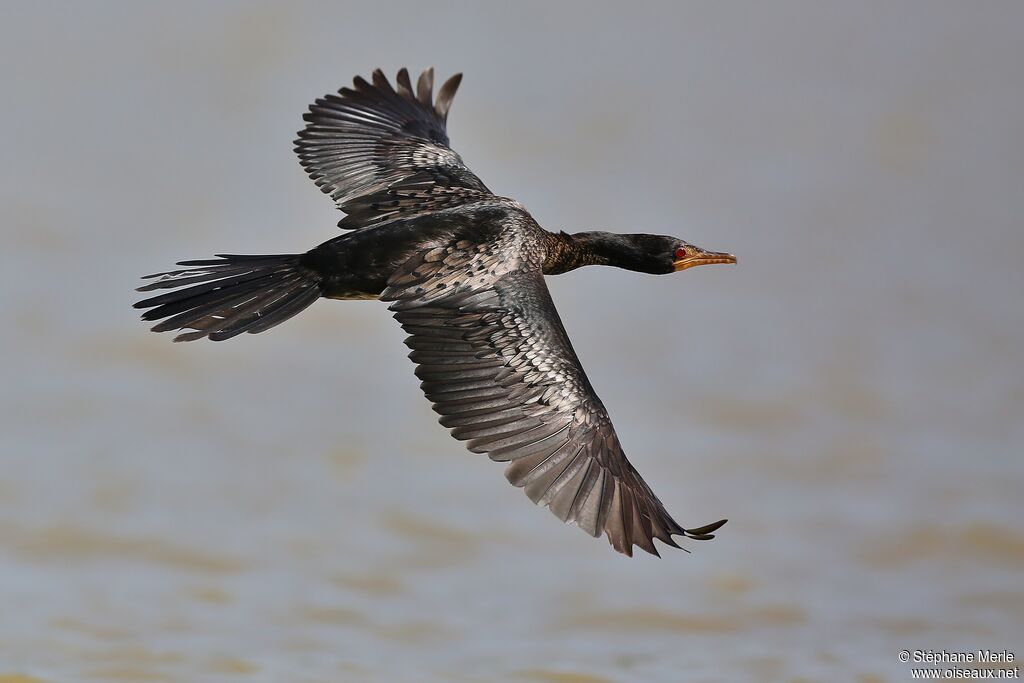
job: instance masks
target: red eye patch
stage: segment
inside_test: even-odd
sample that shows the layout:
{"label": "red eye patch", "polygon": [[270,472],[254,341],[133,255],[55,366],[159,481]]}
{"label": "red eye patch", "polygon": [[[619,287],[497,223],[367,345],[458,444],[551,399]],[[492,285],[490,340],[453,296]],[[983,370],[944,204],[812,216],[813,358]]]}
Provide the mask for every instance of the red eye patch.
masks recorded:
{"label": "red eye patch", "polygon": [[676,260],[681,260],[687,257],[688,253],[685,248],[680,247],[675,250],[675,256]]}

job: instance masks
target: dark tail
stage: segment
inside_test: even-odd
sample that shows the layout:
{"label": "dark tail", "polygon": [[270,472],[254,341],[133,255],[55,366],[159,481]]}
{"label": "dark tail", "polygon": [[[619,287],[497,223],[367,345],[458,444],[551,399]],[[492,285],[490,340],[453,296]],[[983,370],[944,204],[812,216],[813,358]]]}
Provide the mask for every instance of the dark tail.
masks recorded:
{"label": "dark tail", "polygon": [[244,332],[257,333],[268,329],[294,316],[312,304],[321,294],[321,280],[317,273],[301,264],[302,255],[249,256],[245,255],[218,255],[218,259],[185,261],[176,264],[189,268],[146,276],[157,279],[137,290],[174,289],[174,291],[140,301],[133,307],[151,309],[142,314],[142,319],[160,322],[150,329],[157,332],[184,329],[195,330],[179,334],[173,341],[188,341],[207,337],[215,342],[228,339]]}

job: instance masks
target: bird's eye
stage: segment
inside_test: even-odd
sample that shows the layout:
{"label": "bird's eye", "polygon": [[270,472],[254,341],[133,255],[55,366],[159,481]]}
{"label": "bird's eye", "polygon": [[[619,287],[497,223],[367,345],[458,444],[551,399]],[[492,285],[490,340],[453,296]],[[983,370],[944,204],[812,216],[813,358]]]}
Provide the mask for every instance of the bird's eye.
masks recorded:
{"label": "bird's eye", "polygon": [[677,260],[681,260],[687,257],[688,253],[685,248],[680,247],[676,249],[675,253],[675,257]]}

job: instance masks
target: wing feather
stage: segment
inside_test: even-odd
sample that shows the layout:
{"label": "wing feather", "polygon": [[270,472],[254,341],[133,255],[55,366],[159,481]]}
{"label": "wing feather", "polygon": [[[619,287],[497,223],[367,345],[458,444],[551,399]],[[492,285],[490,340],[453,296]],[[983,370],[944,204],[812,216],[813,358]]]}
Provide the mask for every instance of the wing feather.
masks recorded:
{"label": "wing feather", "polygon": [[398,73],[394,88],[380,69],[374,71],[370,82],[359,76],[353,78],[353,86],[316,100],[303,117],[307,123],[295,142],[295,150],[303,167],[322,191],[331,196],[347,216],[338,223],[341,228],[354,229],[374,226],[396,218],[405,218],[458,207],[493,196],[450,147],[446,127],[447,116],[462,76],[458,73],[442,85],[435,101],[433,94],[433,72],[430,68],[420,75],[414,95],[408,72],[404,67]]}
{"label": "wing feather", "polygon": [[[505,244],[500,237],[496,244],[460,240],[416,254],[392,276],[382,298],[390,301],[393,314],[409,335],[407,341],[422,388],[444,425],[473,452],[486,453],[493,460],[507,463],[505,477],[539,505],[548,507],[560,520],[574,523],[592,536],[606,535],[613,548],[630,556],[634,545],[657,556],[653,538],[678,548],[673,535],[708,540],[724,521],[690,531],[677,524],[626,458],[605,409],[587,379],[552,303],[536,258],[506,256],[525,253],[521,245]],[[421,80],[418,90],[421,100],[431,85]],[[399,89],[412,90],[400,76]],[[465,278],[465,272],[475,273],[471,282]]]}

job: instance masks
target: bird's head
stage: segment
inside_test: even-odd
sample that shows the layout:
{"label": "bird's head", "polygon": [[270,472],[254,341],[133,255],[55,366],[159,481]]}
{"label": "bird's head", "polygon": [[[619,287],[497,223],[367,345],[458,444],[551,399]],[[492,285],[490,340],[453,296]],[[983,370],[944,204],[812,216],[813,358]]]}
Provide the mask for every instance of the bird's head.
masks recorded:
{"label": "bird's head", "polygon": [[727,253],[709,251],[674,237],[648,234],[624,234],[605,232],[586,232],[573,234],[570,238],[574,247],[581,256],[571,267],[588,264],[609,265],[650,274],[666,274],[680,271],[699,265],[727,263],[736,263],[736,257]]}
{"label": "bird's head", "polygon": [[666,238],[673,242],[671,261],[671,272],[678,272],[695,266],[715,264],[733,264],[737,263],[736,257],[730,253],[709,251],[681,240]]}
{"label": "bird's head", "polygon": [[708,251],[675,237],[646,234],[625,234],[599,231],[573,233],[549,233],[548,251],[544,265],[544,273],[549,275],[563,273],[583,266],[594,265],[607,265],[644,273],[661,275],[680,271],[699,265],[722,263],[736,263],[736,257],[727,253]]}

